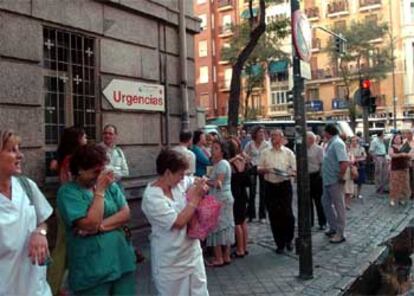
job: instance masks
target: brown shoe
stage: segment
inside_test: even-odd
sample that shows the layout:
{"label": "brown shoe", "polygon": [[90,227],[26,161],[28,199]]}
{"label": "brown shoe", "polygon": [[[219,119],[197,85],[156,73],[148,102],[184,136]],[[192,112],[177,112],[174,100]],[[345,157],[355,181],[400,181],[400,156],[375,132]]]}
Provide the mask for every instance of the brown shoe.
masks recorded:
{"label": "brown shoe", "polygon": [[341,236],[337,234],[330,239],[330,243],[337,244],[347,241],[346,240],[344,236]]}

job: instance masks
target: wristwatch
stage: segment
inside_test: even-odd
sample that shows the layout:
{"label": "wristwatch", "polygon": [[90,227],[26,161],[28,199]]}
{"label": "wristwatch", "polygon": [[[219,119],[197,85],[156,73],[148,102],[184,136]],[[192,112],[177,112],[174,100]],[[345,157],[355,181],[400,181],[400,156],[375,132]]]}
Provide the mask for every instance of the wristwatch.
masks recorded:
{"label": "wristwatch", "polygon": [[43,236],[47,236],[47,230],[43,228],[39,228],[41,229],[36,229],[34,232]]}

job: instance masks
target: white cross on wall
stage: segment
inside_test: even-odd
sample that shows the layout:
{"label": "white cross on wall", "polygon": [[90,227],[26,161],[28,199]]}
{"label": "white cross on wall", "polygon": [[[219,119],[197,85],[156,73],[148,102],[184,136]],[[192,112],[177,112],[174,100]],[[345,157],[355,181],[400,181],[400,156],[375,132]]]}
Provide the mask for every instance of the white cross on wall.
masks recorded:
{"label": "white cross on wall", "polygon": [[77,85],[81,82],[83,81],[80,77],[79,79],[79,75],[77,75],[76,74],[75,79],[73,79]]}
{"label": "white cross on wall", "polygon": [[66,83],[68,79],[68,76],[65,74],[63,74],[63,75],[59,77],[63,82],[64,83]]}
{"label": "white cross on wall", "polygon": [[93,51],[88,47],[86,51],[85,52],[88,56],[90,59],[91,55],[93,55]]}
{"label": "white cross on wall", "polygon": [[44,43],[48,49],[49,50],[55,45],[50,41],[52,40],[48,39],[46,39],[48,40]]}

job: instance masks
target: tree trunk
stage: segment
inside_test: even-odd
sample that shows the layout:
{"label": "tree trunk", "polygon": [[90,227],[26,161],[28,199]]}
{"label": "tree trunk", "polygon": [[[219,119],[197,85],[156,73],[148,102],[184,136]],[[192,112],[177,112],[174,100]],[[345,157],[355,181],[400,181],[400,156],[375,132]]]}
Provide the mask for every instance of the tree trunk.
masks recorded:
{"label": "tree trunk", "polygon": [[[244,64],[254,49],[257,44],[259,39],[265,31],[266,27],[265,18],[265,0],[260,0],[260,14],[259,23],[251,32],[250,36],[250,40],[240,53],[235,63],[232,68],[232,76],[231,81],[228,114],[228,131],[230,135],[236,135],[237,133],[238,121],[240,104],[241,82],[241,74]],[[250,0],[250,5],[253,0]]]}

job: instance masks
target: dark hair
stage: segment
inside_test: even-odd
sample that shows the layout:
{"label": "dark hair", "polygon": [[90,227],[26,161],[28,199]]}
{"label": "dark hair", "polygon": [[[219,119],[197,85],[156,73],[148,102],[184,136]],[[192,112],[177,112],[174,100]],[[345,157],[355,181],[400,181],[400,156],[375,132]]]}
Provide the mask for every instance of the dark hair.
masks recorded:
{"label": "dark hair", "polygon": [[356,136],[361,137],[362,137],[362,131],[361,133],[360,131],[356,133]]}
{"label": "dark hair", "polygon": [[204,132],[200,130],[196,130],[193,135],[193,144],[196,145],[197,145],[197,144],[200,140],[201,136],[205,133]]}
{"label": "dark hair", "polygon": [[265,130],[264,126],[260,125],[257,125],[253,127],[251,132],[251,136],[253,140],[256,140],[258,132],[261,130]]}
{"label": "dark hair", "polygon": [[[385,131],[381,130],[377,132],[377,136],[379,137],[383,136],[384,132]],[[397,134],[397,133],[396,132],[396,134]]]}
{"label": "dark hair", "polygon": [[116,135],[117,133],[118,135],[117,127],[115,125],[111,124],[106,124],[103,129],[102,131],[104,131],[108,128],[113,128]]}
{"label": "dark hair", "polygon": [[192,139],[193,135],[191,131],[189,130],[183,130],[182,132],[181,130],[179,137],[179,141],[184,143],[187,142]]}
{"label": "dark hair", "polygon": [[161,151],[157,157],[156,162],[156,171],[159,176],[163,175],[167,169],[174,173],[178,172],[180,170],[185,170],[189,168],[189,164],[187,160],[184,155],[171,149],[167,148],[162,150]]}
{"label": "dark hair", "polygon": [[394,134],[391,141],[391,145],[394,145],[394,142],[398,135],[399,136],[401,137],[401,141],[402,139],[403,141],[402,136],[400,133],[395,133],[397,134]]}
{"label": "dark hair", "polygon": [[65,157],[74,153],[74,152],[80,145],[80,140],[85,134],[85,130],[79,127],[71,126],[73,127],[65,128],[63,131],[59,144],[57,151],[57,160],[59,164],[61,164]]}
{"label": "dark hair", "polygon": [[230,159],[230,145],[228,141],[227,142],[220,140],[216,140],[214,141],[213,141],[212,145],[217,144],[220,146],[221,151],[223,154],[223,159],[227,159],[226,160]]}
{"label": "dark hair", "polygon": [[99,165],[104,165],[108,160],[105,149],[101,146],[96,144],[88,144],[79,147],[72,155],[70,161],[70,170],[73,176],[79,176],[79,170],[87,170],[95,167]]}
{"label": "dark hair", "polygon": [[326,132],[332,136],[338,135],[339,133],[339,132],[336,126],[332,124],[327,124],[325,127],[325,132]]}
{"label": "dark hair", "polygon": [[234,157],[238,154],[241,153],[241,145],[239,140],[237,137],[231,136],[228,140],[228,155],[230,159]]}

